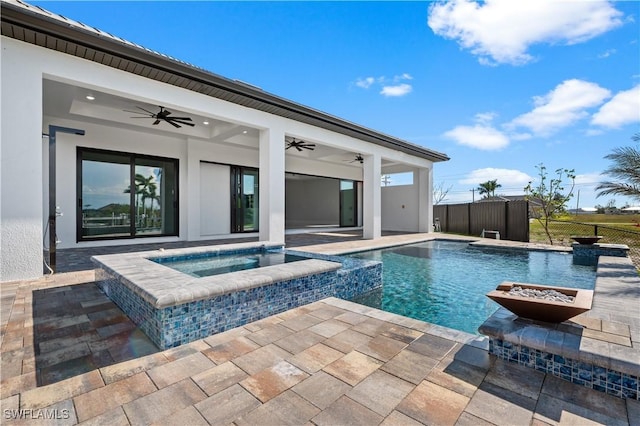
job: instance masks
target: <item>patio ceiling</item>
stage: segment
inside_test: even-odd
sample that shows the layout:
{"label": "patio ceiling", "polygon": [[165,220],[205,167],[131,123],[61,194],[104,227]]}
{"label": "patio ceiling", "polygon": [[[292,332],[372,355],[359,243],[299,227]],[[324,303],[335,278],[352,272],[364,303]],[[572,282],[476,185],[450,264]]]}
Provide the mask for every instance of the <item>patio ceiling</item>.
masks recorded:
{"label": "patio ceiling", "polygon": [[[131,118],[140,115],[125,111],[136,111],[139,107],[154,112],[159,109],[159,105],[143,102],[56,81],[45,79],[43,83],[44,115],[51,119],[69,119],[125,129],[177,136],[185,139],[189,137],[220,144],[233,145],[258,150],[259,131],[253,128],[186,112],[170,106],[164,105],[175,116],[188,116],[192,118],[195,127],[184,126],[177,128],[163,122],[153,126],[153,118],[145,119]],[[360,163],[355,160],[358,153],[332,147],[316,142],[315,150],[304,150],[300,152],[294,149],[287,150],[286,155],[305,158],[312,160],[340,164],[355,167],[361,167]],[[382,167],[387,167],[395,164],[383,159]],[[87,96],[95,98],[88,101]]]}

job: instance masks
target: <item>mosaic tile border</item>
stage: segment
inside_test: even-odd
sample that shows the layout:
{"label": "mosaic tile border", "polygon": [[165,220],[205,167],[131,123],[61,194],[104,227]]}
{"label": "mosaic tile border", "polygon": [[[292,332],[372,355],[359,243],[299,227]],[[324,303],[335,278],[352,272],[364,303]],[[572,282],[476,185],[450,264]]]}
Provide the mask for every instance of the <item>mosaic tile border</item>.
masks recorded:
{"label": "mosaic tile border", "polygon": [[489,353],[501,359],[519,364],[586,387],[618,397],[636,400],[640,400],[640,377],[605,368],[573,359],[502,340],[490,338],[489,343]]}
{"label": "mosaic tile border", "polygon": [[600,256],[623,257],[628,257],[629,248],[627,245],[609,244],[598,244],[598,243],[589,245],[576,243],[572,243],[573,255],[574,263],[582,265],[597,265],[598,259]]}
{"label": "mosaic tile border", "polygon": [[382,262],[366,261],[294,251],[286,251],[295,254],[301,254],[313,259],[342,262],[342,268],[274,282],[265,285],[246,288],[205,299],[196,300],[160,308],[154,306],[142,294],[131,287],[131,283],[107,269],[97,269],[96,274],[97,284],[149,337],[161,349],[171,348],[233,328],[303,305],[329,297],[349,299],[359,294],[371,291],[382,285]]}

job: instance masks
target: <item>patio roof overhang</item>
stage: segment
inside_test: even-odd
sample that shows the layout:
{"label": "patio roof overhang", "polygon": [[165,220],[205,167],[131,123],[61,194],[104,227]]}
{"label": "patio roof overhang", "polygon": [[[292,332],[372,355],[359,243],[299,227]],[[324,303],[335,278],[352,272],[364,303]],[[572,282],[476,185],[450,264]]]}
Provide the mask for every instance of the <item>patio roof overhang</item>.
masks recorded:
{"label": "patio roof overhang", "polygon": [[244,106],[322,128],[435,162],[450,160],[447,155],[370,129],[269,93],[249,84],[226,78],[190,64],[148,49],[94,28],[17,0],[1,0],[1,32],[3,36],[61,52],[144,77]]}

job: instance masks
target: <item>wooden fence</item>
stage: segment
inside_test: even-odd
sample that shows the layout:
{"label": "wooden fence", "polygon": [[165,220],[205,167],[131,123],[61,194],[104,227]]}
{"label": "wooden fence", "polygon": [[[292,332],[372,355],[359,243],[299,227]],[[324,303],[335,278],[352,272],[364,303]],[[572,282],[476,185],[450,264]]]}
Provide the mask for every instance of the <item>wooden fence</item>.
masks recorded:
{"label": "wooden fence", "polygon": [[441,205],[434,205],[433,210],[435,223],[439,222],[441,231],[474,236],[481,236],[483,231],[498,231],[501,239],[514,241],[529,242],[529,201],[492,201],[461,204]]}

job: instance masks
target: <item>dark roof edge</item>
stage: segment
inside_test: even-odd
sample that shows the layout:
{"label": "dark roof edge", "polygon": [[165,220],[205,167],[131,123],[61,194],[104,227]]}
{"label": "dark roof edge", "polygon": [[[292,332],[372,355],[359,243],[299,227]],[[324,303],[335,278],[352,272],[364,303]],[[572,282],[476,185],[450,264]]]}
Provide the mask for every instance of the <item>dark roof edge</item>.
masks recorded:
{"label": "dark roof edge", "polygon": [[320,111],[282,98],[249,85],[229,79],[189,64],[99,31],[54,14],[50,16],[42,12],[39,7],[28,5],[23,6],[2,0],[1,4],[0,19],[5,22],[65,40],[69,42],[79,44],[158,69],[247,98],[293,113],[299,114],[342,129],[364,136],[369,140],[378,141],[382,145],[425,158],[435,162],[450,160],[447,155],[367,128]]}

